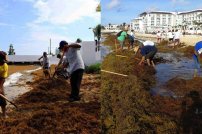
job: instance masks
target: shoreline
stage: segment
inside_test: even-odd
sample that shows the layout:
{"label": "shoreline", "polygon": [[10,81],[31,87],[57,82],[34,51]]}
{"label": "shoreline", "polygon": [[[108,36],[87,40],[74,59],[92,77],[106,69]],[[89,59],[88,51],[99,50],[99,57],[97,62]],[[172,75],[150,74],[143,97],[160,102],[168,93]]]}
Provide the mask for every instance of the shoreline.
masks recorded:
{"label": "shoreline", "polygon": [[[202,37],[201,35],[184,35],[183,37],[183,34],[180,38],[180,42],[183,43],[187,46],[194,46],[196,42],[201,41]],[[149,34],[135,33],[135,37],[139,39],[150,40],[156,43],[157,40],[156,35],[157,34]],[[168,40],[166,37],[165,40]]]}

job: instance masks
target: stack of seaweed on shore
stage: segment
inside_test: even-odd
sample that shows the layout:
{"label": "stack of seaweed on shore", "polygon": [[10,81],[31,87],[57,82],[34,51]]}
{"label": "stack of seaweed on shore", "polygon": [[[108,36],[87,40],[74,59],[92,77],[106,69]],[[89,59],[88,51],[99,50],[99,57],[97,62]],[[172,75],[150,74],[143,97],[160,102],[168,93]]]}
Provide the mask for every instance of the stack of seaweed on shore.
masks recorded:
{"label": "stack of seaweed on shore", "polygon": [[43,76],[42,69],[33,73],[36,79],[32,82],[27,82],[32,88],[32,90],[19,97],[16,102],[19,108],[17,109],[12,108],[12,111],[8,112],[8,118],[0,120],[0,133],[64,133],[81,134],[100,133],[100,122],[99,124],[100,110],[99,92],[100,84],[100,74],[85,74],[84,77],[82,87],[81,85],[82,100],[78,102],[71,103],[66,100],[69,95],[71,90],[70,85],[66,80],[60,79],[46,80]]}
{"label": "stack of seaweed on shore", "polygon": [[174,92],[179,95],[176,99],[171,96],[152,96],[149,91],[155,83],[155,70],[146,66],[138,66],[138,61],[135,57],[133,53],[126,50],[118,53],[120,55],[127,56],[126,58],[120,57],[116,57],[117,53],[113,53],[107,56],[104,61],[102,65],[102,69],[119,73],[127,75],[127,77],[120,76],[116,75],[112,75],[104,72],[101,74],[102,82],[101,113],[102,133],[106,133],[115,134],[119,133],[124,134],[145,133],[153,133],[160,134],[164,133],[168,134],[183,133],[201,133],[202,131],[201,127],[202,123],[202,113],[201,88],[200,84],[202,80],[202,78],[198,78],[189,80],[175,78],[169,81],[166,85],[168,89],[173,89]]}

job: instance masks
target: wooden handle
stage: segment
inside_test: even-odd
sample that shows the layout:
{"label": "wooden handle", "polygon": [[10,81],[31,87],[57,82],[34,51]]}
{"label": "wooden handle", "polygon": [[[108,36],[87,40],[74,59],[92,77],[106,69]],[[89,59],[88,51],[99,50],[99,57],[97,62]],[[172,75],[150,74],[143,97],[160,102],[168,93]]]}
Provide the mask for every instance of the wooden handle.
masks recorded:
{"label": "wooden handle", "polygon": [[5,97],[4,95],[0,94],[0,96],[11,104],[15,106],[17,108],[18,108],[17,105]]}

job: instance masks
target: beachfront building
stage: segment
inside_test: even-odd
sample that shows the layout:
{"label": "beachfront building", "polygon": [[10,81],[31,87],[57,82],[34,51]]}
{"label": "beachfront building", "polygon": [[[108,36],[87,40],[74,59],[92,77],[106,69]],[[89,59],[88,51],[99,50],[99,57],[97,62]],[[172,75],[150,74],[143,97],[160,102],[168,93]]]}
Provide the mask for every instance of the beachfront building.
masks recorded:
{"label": "beachfront building", "polygon": [[119,32],[120,30],[120,25],[116,24],[111,24],[109,23],[108,25],[104,26],[104,30],[103,28],[101,32],[104,33],[108,33]]}
{"label": "beachfront building", "polygon": [[159,11],[155,11],[153,12],[144,12],[140,14],[138,18],[132,20],[131,24],[131,28],[135,31],[137,32],[141,32],[150,33],[160,31],[167,31],[168,29],[172,29],[172,27],[176,25],[175,24],[176,13],[172,12]]}
{"label": "beachfront building", "polygon": [[108,30],[115,30],[119,29],[119,25],[115,24],[109,24],[105,26],[105,29]]}
{"label": "beachfront building", "polygon": [[132,21],[130,25],[131,25],[131,29],[132,29],[136,32],[142,32],[140,33],[145,32],[143,20],[143,17],[139,17],[137,18]]}
{"label": "beachfront building", "polygon": [[202,31],[200,30],[202,30],[200,25],[202,24],[202,9],[198,9],[196,10],[195,10],[183,12],[178,13],[176,21],[176,26],[181,29],[185,31],[185,32],[192,33],[192,34],[195,33],[201,33]]}
{"label": "beachfront building", "polygon": [[155,33],[158,31],[165,31],[165,32],[172,29],[178,29],[182,31],[180,32],[193,33],[201,33],[202,19],[202,11],[201,9],[197,9],[197,10],[188,11],[184,12],[174,12],[158,11],[144,12],[139,15],[140,16],[136,18],[131,21],[131,29],[132,29],[136,32],[151,33]]}

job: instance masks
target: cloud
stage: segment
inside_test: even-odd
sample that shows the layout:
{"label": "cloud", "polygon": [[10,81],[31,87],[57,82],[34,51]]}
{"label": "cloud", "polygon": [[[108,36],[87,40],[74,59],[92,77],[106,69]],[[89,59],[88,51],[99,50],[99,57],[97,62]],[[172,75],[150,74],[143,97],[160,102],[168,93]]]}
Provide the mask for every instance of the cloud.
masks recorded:
{"label": "cloud", "polygon": [[34,7],[36,10],[36,15],[38,16],[34,23],[42,23],[47,22],[56,25],[66,25],[72,23],[76,21],[81,20],[85,17],[95,18],[93,19],[98,20],[99,20],[100,15],[101,14],[96,12],[96,8],[100,1],[96,0],[59,0],[61,1],[55,0],[38,0],[32,1],[34,0],[28,0],[32,2]]}
{"label": "cloud", "polygon": [[174,6],[179,5],[186,5],[190,3],[188,0],[171,0],[171,1]]}
{"label": "cloud", "polygon": [[152,6],[146,9],[147,12],[158,11],[159,10],[157,6]]}
{"label": "cloud", "polygon": [[[22,38],[22,41],[17,43],[18,47],[16,48],[16,52],[17,54],[34,55],[42,53],[43,51],[47,51],[49,46],[49,41],[51,38],[52,42],[52,47],[51,47],[53,51],[52,50],[53,54],[55,52],[55,48],[58,47],[58,42],[60,42],[62,40],[72,41],[75,39],[68,38],[68,36],[66,34],[58,32],[55,31],[55,27],[52,27],[52,25],[46,25],[48,26],[42,25],[40,25],[32,23],[33,24],[29,23],[31,24],[27,24],[27,29],[28,27],[29,31],[27,35],[24,35],[20,38]],[[57,27],[57,29],[61,29],[64,27]],[[26,50],[29,48],[29,51]],[[66,30],[68,29],[64,29],[62,30]]]}
{"label": "cloud", "polygon": [[[100,1],[96,0],[20,0],[18,1],[29,2],[32,4],[34,10],[33,10],[36,17],[33,21],[29,22],[26,23],[28,33],[20,38],[24,41],[18,42],[18,48],[16,48],[16,53],[21,54],[39,54],[44,51],[48,51],[49,41],[50,37],[52,40],[52,49],[54,53],[55,48],[58,47],[58,43],[62,40],[66,40],[71,42],[75,40],[74,35],[68,34],[72,32],[69,30],[73,28],[69,27],[74,23],[78,23],[78,20],[81,24],[84,24],[80,21],[86,21],[86,19],[90,19],[93,23],[95,22],[100,23],[100,13],[96,12],[96,8]],[[29,48],[29,53],[27,50],[27,45]],[[67,36],[70,35],[72,36]]]}
{"label": "cloud", "polygon": [[111,1],[107,6],[108,9],[111,9],[118,6],[120,3],[120,1],[118,0],[111,0]]}

